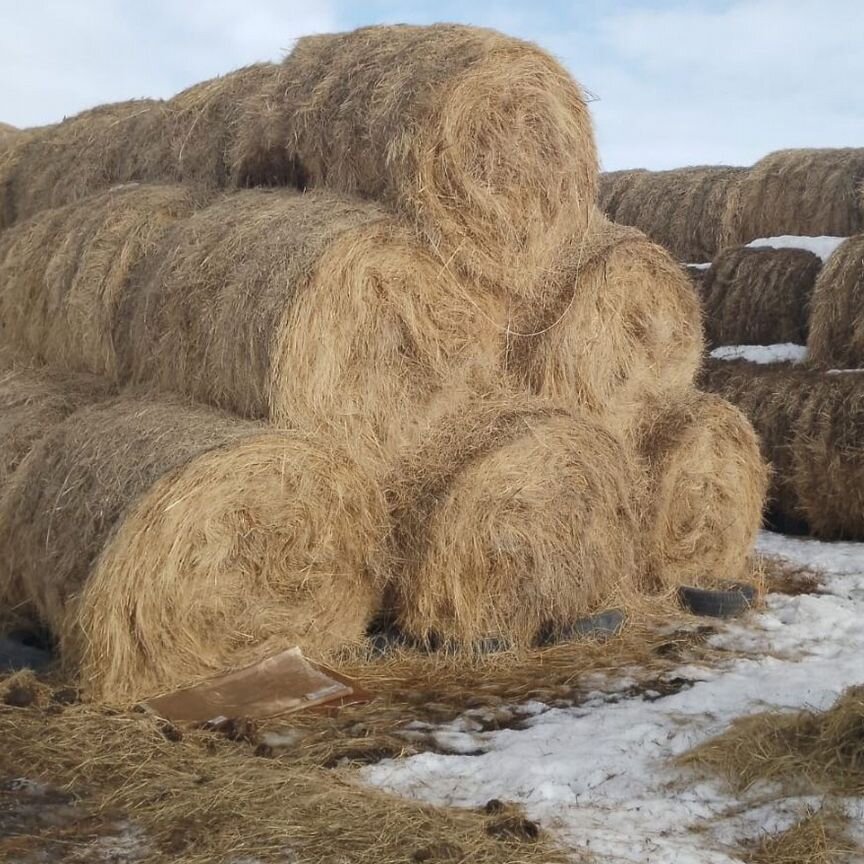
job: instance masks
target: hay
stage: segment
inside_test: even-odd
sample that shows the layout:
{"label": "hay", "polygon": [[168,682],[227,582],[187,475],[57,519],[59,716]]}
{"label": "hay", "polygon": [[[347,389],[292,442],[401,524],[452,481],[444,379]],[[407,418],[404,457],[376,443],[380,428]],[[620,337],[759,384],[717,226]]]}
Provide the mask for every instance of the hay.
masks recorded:
{"label": "hay", "polygon": [[864,177],[864,148],[782,150],[772,153],[757,162],[742,179],[732,220],[733,242],[746,243],[757,238],[787,235],[802,236],[848,236],[864,231],[864,209],[858,199],[858,189]]}
{"label": "hay", "polygon": [[711,345],[730,345],[747,344],[764,345],[786,343],[804,344],[807,340],[810,299],[821,265],[820,258],[807,250],[733,247],[722,250],[704,276],[703,289],[707,338]]}
{"label": "hay", "polygon": [[561,400],[599,414],[614,414],[620,423],[628,423],[644,401],[689,388],[703,356],[700,303],[689,280],[668,254],[637,230],[614,225],[595,212],[589,233],[565,251],[546,304],[537,304],[530,313],[509,322],[506,362],[508,372],[533,393]]}
{"label": "hay", "polygon": [[542,401],[512,397],[475,401],[439,421],[421,446],[397,463],[386,486],[392,526],[382,569],[391,575],[392,602],[397,623],[405,632],[422,641],[454,642],[466,646],[489,637],[511,644],[530,645],[544,628],[557,628],[630,594],[636,581],[636,520],[631,500],[639,487],[638,471],[619,440],[598,423],[571,415]]}
{"label": "hay", "polygon": [[[261,182],[261,141],[271,142],[277,164],[296,157],[304,184],[380,200],[398,212],[426,238],[439,259],[471,277],[522,296],[534,297],[538,278],[563,240],[584,227],[596,195],[597,160],[590,118],[582,90],[556,61],[535,46],[485,29],[456,25],[367,27],[348,33],[302,38],[284,62],[280,78],[250,114],[238,146],[238,175],[250,183]],[[253,165],[244,163],[244,151],[255,153]]]}
{"label": "hay", "polygon": [[123,399],[78,411],[39,442],[24,461],[0,501],[0,545],[6,578],[60,639],[62,658],[69,669],[80,665],[82,682],[92,697],[119,700],[139,698],[248,661],[266,651],[297,644],[314,657],[323,657],[361,637],[379,602],[378,589],[363,566],[383,524],[383,505],[376,486],[361,468],[325,438],[278,432],[178,402]]}
{"label": "hay", "polygon": [[811,363],[824,368],[864,368],[864,233],[846,241],[832,254],[816,282],[811,303],[810,334],[808,342],[808,355]]}
{"label": "hay", "polygon": [[637,227],[654,241],[666,247],[679,262],[696,263],[709,261],[731,240],[730,213],[735,209],[738,185],[746,173],[746,169],[726,166],[697,166],[666,171],[631,172],[625,179],[613,179],[607,198],[611,210],[606,211],[616,223]]}
{"label": "hay", "polygon": [[749,561],[761,520],[768,479],[754,430],[740,411],[715,395],[692,392],[684,396],[645,407],[635,439],[650,481],[643,507],[643,516],[648,584],[653,590],[670,591],[682,585],[713,587],[744,580],[749,570]]}
{"label": "hay", "polygon": [[764,835],[743,849],[743,860],[749,864],[850,864],[854,859],[849,856],[858,848],[845,834],[849,819],[841,810],[835,812],[824,808],[817,810],[811,810],[786,830]]}
{"label": "hay", "polygon": [[250,417],[293,423],[301,417],[336,419],[352,428],[370,422],[380,442],[397,443],[408,432],[426,404],[450,388],[460,369],[475,362],[492,368],[497,362],[498,334],[463,291],[414,240],[411,234],[375,205],[320,193],[247,191],[230,196],[176,226],[141,276],[141,284],[129,292],[130,306],[122,317],[130,333],[116,338],[129,347],[128,372],[134,380],[181,392]]}
{"label": "hay", "polygon": [[117,381],[117,349],[112,338],[119,307],[134,269],[153,251],[172,223],[192,212],[192,197],[183,187],[131,185],[93,196],[63,208],[46,211],[0,235],[0,327],[9,341],[39,360],[67,370],[89,372]]}
{"label": "hay", "polygon": [[616,212],[622,198],[633,185],[638,182],[639,177],[647,173],[647,169],[626,169],[601,173],[599,180],[598,197],[598,207],[610,220],[615,221]]}

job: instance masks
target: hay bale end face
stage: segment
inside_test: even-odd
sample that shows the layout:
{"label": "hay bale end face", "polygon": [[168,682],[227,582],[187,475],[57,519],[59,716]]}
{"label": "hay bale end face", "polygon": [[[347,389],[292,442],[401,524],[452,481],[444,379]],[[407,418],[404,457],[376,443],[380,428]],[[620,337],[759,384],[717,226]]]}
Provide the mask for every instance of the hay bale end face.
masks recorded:
{"label": "hay bale end face", "polygon": [[272,430],[178,402],[123,399],[78,411],[42,440],[22,463],[0,501],[0,542],[4,551],[3,563],[41,618],[60,638],[65,663],[80,667],[83,684],[92,697],[113,700],[138,699],[244,663],[262,654],[297,644],[314,657],[323,657],[361,637],[379,601],[377,588],[363,566],[384,523],[383,500],[361,467],[326,440]]}
{"label": "hay bale end face", "polygon": [[743,344],[766,345],[783,343],[806,344],[811,295],[821,268],[821,258],[806,250],[733,247],[721,252],[704,275],[702,292],[705,311],[706,334],[710,345],[736,345]]}
{"label": "hay bale end face", "polygon": [[276,162],[295,157],[307,185],[379,200],[394,209],[420,230],[441,261],[472,277],[526,296],[536,291],[535,279],[564,238],[584,225],[596,196],[598,167],[591,121],[583,92],[562,66],[536,46],[481,28],[442,24],[430,26],[375,26],[346,33],[302,38],[285,61],[279,79],[247,118],[244,137],[238,141],[237,171],[249,184],[264,181],[261,141],[271,141]]}
{"label": "hay bale end face", "polygon": [[579,617],[631,597],[636,583],[636,518],[630,501],[639,483],[639,472],[621,442],[598,423],[572,416],[543,402],[511,398],[474,403],[439,421],[423,445],[395,467],[387,487],[392,526],[384,569],[390,573],[392,601],[397,623],[415,639],[454,642],[466,648],[489,637],[517,645],[529,645],[547,628],[565,627]]}
{"label": "hay bale end face", "polygon": [[830,257],[816,282],[811,303],[810,330],[808,345],[808,359],[815,365],[822,368],[864,368],[864,233],[846,240]]}

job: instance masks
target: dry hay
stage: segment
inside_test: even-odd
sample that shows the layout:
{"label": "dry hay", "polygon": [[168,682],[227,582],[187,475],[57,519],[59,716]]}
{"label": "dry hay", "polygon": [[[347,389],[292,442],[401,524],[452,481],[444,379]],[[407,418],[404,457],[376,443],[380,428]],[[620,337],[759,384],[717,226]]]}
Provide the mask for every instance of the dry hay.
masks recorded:
{"label": "dry hay", "polygon": [[96,195],[62,208],[46,211],[4,232],[0,238],[0,329],[9,341],[41,361],[72,371],[84,371],[117,380],[117,350],[112,339],[118,311],[133,271],[157,245],[173,222],[192,213],[192,198],[183,187],[132,185]]}
{"label": "dry hay", "polygon": [[744,580],[749,570],[749,560],[759,527],[769,477],[753,428],[740,411],[716,395],[694,392],[644,408],[635,438],[650,481],[643,507],[646,566],[649,586],[655,590],[673,591],[682,585],[714,587]]}
{"label": "dry hay", "polygon": [[740,184],[733,221],[734,242],[745,243],[757,238],[787,235],[802,236],[848,236],[864,231],[864,208],[858,198],[858,189],[864,177],[864,148],[840,148],[836,149],[797,149],[773,152],[758,162],[744,175]]}
{"label": "dry hay", "polygon": [[[731,240],[729,214],[735,207],[738,186],[747,169],[725,166],[698,166],[665,171],[631,172],[629,177],[613,182],[609,198],[610,210],[606,211],[615,222],[639,228],[654,241],[666,247],[678,261],[693,263],[710,261]],[[614,189],[619,183],[623,188]]]}
{"label": "dry hay", "polygon": [[645,401],[691,387],[703,353],[700,303],[691,282],[665,250],[647,240],[640,231],[612,224],[595,211],[589,232],[564,252],[545,303],[508,322],[506,367],[509,373],[532,392],[586,408],[593,413],[612,414],[625,425]]}
{"label": "dry hay", "polygon": [[80,666],[82,682],[93,697],[112,699],[139,698],[296,643],[319,658],[362,637],[379,601],[377,588],[363,565],[384,523],[383,500],[366,472],[325,438],[277,431],[174,401],[145,401],[126,397],[79,411],[45,436],[24,460],[0,500],[0,545],[3,549],[2,574],[14,599],[31,603],[40,619],[59,637],[66,667]]}
{"label": "dry hay", "polygon": [[598,207],[610,220],[615,221],[616,212],[622,198],[641,175],[647,174],[647,169],[625,169],[601,173],[599,180],[598,197]]}
{"label": "dry hay", "polygon": [[864,368],[864,233],[846,241],[833,253],[816,282],[811,303],[810,332],[808,343],[808,353],[811,363],[826,368]]}
{"label": "dry hay", "polygon": [[174,228],[132,291],[123,318],[130,331],[116,340],[129,346],[128,370],[134,380],[181,392],[250,417],[290,423],[302,417],[336,418],[352,427],[370,420],[380,441],[395,442],[415,421],[423,405],[437,397],[463,366],[483,359],[490,369],[497,363],[498,333],[467,299],[464,292],[416,241],[378,206],[325,193],[249,190],[229,196]]}
{"label": "dry hay", "polygon": [[530,645],[543,630],[565,627],[579,617],[627,597],[636,585],[636,520],[632,499],[639,489],[639,472],[621,442],[600,424],[528,398],[489,398],[471,402],[436,423],[421,445],[397,463],[386,486],[392,526],[382,570],[391,575],[391,602],[398,627],[422,642],[468,645],[490,638],[519,646]]}
{"label": "dry hay", "polygon": [[733,247],[721,251],[705,274],[702,293],[705,310],[706,335],[711,345],[730,345],[747,344],[764,345],[786,343],[804,344],[807,340],[811,294],[821,267],[821,259],[811,252],[801,249],[781,249]]}
{"label": "dry hay", "polygon": [[369,26],[352,32],[302,38],[284,62],[280,77],[247,118],[245,138],[238,140],[238,176],[253,184],[267,179],[266,141],[277,165],[296,158],[299,182],[379,200],[397,211],[425,237],[440,259],[474,278],[522,296],[535,294],[537,279],[564,239],[584,227],[596,196],[598,166],[590,118],[582,90],[561,65],[537,47],[490,30],[457,25],[411,26]]}
{"label": "dry hay", "polygon": [[858,848],[845,834],[849,819],[840,809],[835,810],[823,808],[816,810],[811,810],[787,829],[779,832],[766,834],[742,848],[742,859],[749,864],[851,864],[854,859],[849,856]]}

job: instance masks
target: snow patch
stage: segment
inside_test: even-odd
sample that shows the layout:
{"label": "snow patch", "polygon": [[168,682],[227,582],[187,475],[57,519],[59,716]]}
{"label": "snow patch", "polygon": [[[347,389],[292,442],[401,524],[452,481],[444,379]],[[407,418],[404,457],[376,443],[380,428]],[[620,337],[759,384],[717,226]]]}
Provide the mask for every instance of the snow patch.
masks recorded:
{"label": "snow patch", "polygon": [[711,351],[710,356],[715,359],[726,360],[745,360],[749,362],[760,364],[770,364],[784,362],[796,364],[803,362],[807,356],[807,346],[792,343],[780,343],[766,346],[752,345],[733,345],[721,346]]}
{"label": "snow patch", "polygon": [[848,238],[844,237],[824,236],[800,236],[784,235],[772,237],[755,239],[746,245],[750,248],[771,248],[775,249],[792,248],[809,251],[821,258],[824,263],[839,246]]}

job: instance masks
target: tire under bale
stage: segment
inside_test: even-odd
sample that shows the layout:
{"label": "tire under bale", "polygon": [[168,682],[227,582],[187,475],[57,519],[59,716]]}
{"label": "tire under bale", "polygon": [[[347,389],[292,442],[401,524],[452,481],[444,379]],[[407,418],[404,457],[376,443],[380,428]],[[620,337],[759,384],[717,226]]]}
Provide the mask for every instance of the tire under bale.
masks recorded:
{"label": "tire under bale", "polygon": [[488,318],[479,314],[480,295],[468,303],[464,291],[416,241],[411,232],[376,205],[317,192],[247,190],[228,197],[174,227],[129,292],[129,306],[121,316],[128,333],[115,339],[129,348],[126,370],[134,381],[182,393],[245,416],[292,424],[300,418],[322,418],[348,424],[371,422],[380,443],[395,443],[410,429],[428,403],[453,386],[472,365],[495,368],[499,336]]}
{"label": "tire under bale", "polygon": [[591,122],[583,91],[560,64],[535,46],[486,29],[444,24],[429,26],[374,26],[345,33],[301,38],[284,62],[279,80],[250,113],[238,143],[237,175],[251,185],[267,179],[261,143],[269,141],[276,165],[295,158],[304,184],[380,200],[419,229],[441,261],[469,276],[524,296],[534,296],[537,278],[565,238],[583,228],[596,195],[598,166]]}
{"label": "tire under bale", "polygon": [[730,213],[734,212],[738,186],[747,169],[725,166],[696,166],[666,171],[632,171],[623,178],[618,177],[611,179],[611,190],[601,196],[601,200],[607,200],[610,207],[606,212],[617,223],[638,228],[654,241],[666,247],[677,260],[686,263],[709,262],[731,239]]}
{"label": "tire under bale", "polygon": [[733,220],[733,242],[745,243],[758,238],[788,235],[799,236],[849,236],[864,231],[864,212],[858,190],[864,178],[864,148],[839,148],[835,149],[797,149],[777,151],[763,158],[751,168],[741,182]]}
{"label": "tire under bale", "polygon": [[811,303],[810,330],[808,345],[808,360],[820,368],[864,368],[864,234],[860,234],[845,241],[830,257],[816,282]]}
{"label": "tire under bale", "polygon": [[475,402],[439,421],[421,446],[398,462],[385,486],[392,526],[382,570],[390,575],[390,601],[398,626],[415,639],[470,647],[491,639],[514,647],[533,644],[540,634],[565,628],[580,618],[631,597],[636,581],[636,516],[632,501],[640,475],[631,455],[615,435],[599,424],[536,400],[513,398]]}
{"label": "tire under bale", "polygon": [[711,587],[727,585],[744,577],[760,524],[768,481],[768,470],[760,455],[759,442],[751,424],[737,408],[715,395],[694,392],[645,409],[638,431],[638,447],[650,480],[642,511],[648,589],[672,593],[682,586]]}
{"label": "tire under bale", "polygon": [[119,307],[128,290],[129,280],[136,267],[154,250],[172,224],[193,212],[193,198],[183,187],[132,184],[87,198],[65,207],[46,211],[0,234],[0,327],[9,341],[38,360],[62,369],[102,375],[115,382],[118,378],[118,362],[114,336]]}
{"label": "tire under bale", "polygon": [[528,316],[510,321],[505,362],[508,372],[531,392],[585,408],[596,414],[613,415],[622,425],[628,424],[644,401],[691,387],[703,354],[701,307],[691,281],[665,250],[648,240],[639,230],[613,224],[596,211],[589,232],[567,250],[552,278],[547,304],[537,304]]}
{"label": "tire under bale", "polygon": [[361,467],[324,439],[274,430],[180,402],[122,399],[80,410],[43,439],[22,463],[0,501],[0,539],[6,583],[16,587],[60,640],[63,662],[79,671],[89,697],[111,700],[133,700],[178,686],[298,643],[312,657],[325,658],[362,637],[380,599],[376,584],[364,566],[384,523],[383,497]]}
{"label": "tire under bale", "polygon": [[811,296],[821,267],[821,259],[811,252],[801,249],[783,249],[732,247],[721,251],[705,274],[703,284],[703,300],[705,311],[705,326],[708,343],[713,346],[746,344],[765,345],[784,343],[806,344]]}

